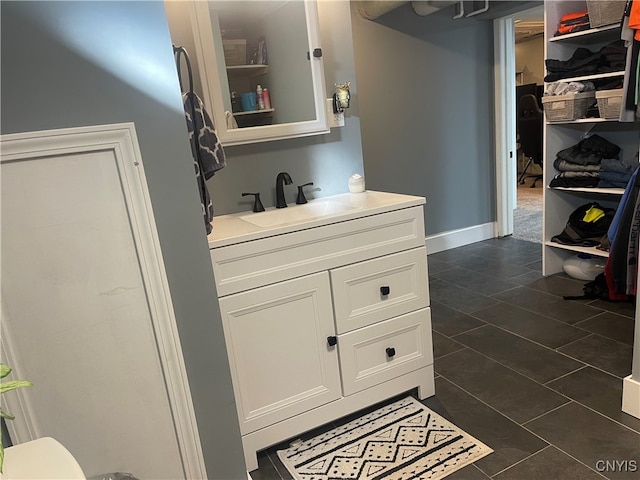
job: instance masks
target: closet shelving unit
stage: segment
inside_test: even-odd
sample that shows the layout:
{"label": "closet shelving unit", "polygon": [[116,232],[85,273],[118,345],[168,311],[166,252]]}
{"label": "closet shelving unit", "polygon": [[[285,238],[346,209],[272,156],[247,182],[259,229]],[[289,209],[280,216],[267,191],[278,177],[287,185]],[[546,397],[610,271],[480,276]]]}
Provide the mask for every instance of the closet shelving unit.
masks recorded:
{"label": "closet shelving unit", "polygon": [[[561,272],[563,263],[567,258],[578,253],[586,253],[607,258],[608,252],[594,248],[563,245],[551,241],[552,237],[562,232],[571,213],[581,205],[594,201],[605,207],[617,208],[624,190],[619,188],[550,188],[548,185],[557,172],[553,165],[557,152],[576,144],[587,135],[597,134],[620,147],[625,158],[638,151],[640,140],[640,124],[600,118],[589,118],[572,121],[560,122],[544,122],[544,178],[543,211],[543,275],[549,275]],[[585,1],[546,1],[545,3],[545,58],[565,60],[570,59],[577,48],[582,47],[595,51],[620,38],[620,25],[611,25],[555,37],[560,18],[568,13],[587,9]],[[565,82],[592,80],[615,77],[624,78],[624,71],[577,77],[560,80]]]}

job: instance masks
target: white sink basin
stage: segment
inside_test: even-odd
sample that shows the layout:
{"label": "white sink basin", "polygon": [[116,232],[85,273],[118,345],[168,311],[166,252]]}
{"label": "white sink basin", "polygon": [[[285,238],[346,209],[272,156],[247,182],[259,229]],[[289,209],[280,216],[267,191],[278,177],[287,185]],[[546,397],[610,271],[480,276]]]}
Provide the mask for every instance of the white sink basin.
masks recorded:
{"label": "white sink basin", "polygon": [[317,200],[301,205],[291,205],[286,208],[270,210],[265,212],[254,213],[238,217],[242,220],[262,228],[270,227],[313,220],[327,216],[334,215],[354,210],[360,208],[357,207],[333,201],[324,200]]}

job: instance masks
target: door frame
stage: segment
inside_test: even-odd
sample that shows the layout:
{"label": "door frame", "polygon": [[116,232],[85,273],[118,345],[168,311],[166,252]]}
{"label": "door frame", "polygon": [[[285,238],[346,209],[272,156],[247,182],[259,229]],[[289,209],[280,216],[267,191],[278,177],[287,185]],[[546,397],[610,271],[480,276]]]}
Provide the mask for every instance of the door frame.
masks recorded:
{"label": "door frame", "polygon": [[531,13],[539,11],[543,5],[526,8],[522,10],[494,20],[494,56],[495,134],[496,156],[496,207],[497,211],[495,233],[497,237],[501,237],[514,234],[513,211],[517,205],[517,156],[516,133],[516,85],[515,20],[531,18]]}
{"label": "door frame", "polygon": [[495,236],[500,237],[512,235],[514,230],[513,219],[513,211],[516,206],[516,163],[517,159],[515,113],[515,48],[514,15],[494,19],[494,89],[495,109],[496,191],[496,213]]}

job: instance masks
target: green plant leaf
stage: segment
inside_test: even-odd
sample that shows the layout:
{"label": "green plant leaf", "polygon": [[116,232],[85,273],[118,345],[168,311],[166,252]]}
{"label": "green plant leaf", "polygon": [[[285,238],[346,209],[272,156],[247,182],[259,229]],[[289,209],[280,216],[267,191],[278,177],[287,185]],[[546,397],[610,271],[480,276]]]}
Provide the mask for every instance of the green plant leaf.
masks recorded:
{"label": "green plant leaf", "polygon": [[[10,420],[16,419],[15,418],[15,417],[6,411],[0,410],[0,417],[3,418]],[[0,437],[1,439],[1,435]]]}
{"label": "green plant leaf", "polygon": [[5,377],[11,373],[12,369],[8,366],[4,364],[0,364],[0,378],[4,378]]}
{"label": "green plant leaf", "polygon": [[0,473],[2,473],[3,464],[4,460],[4,448],[0,441]]}
{"label": "green plant leaf", "polygon": [[30,381],[16,380],[5,382],[0,382],[0,394],[16,389],[24,387],[32,386],[33,385]]}

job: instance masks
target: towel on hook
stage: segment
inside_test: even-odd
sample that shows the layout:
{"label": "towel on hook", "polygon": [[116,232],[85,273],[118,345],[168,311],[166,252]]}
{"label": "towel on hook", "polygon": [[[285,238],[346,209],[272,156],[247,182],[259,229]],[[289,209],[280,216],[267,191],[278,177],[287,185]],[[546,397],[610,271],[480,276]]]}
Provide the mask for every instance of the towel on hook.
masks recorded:
{"label": "towel on hook", "polygon": [[[200,195],[204,220],[208,235],[212,230],[211,223],[214,213],[209,193],[205,181],[212,177],[215,172],[227,165],[224,152],[215,130],[213,122],[207,112],[201,99],[193,92],[183,93],[183,102],[186,120],[194,161],[194,166]],[[195,131],[199,132],[196,139]]]}

